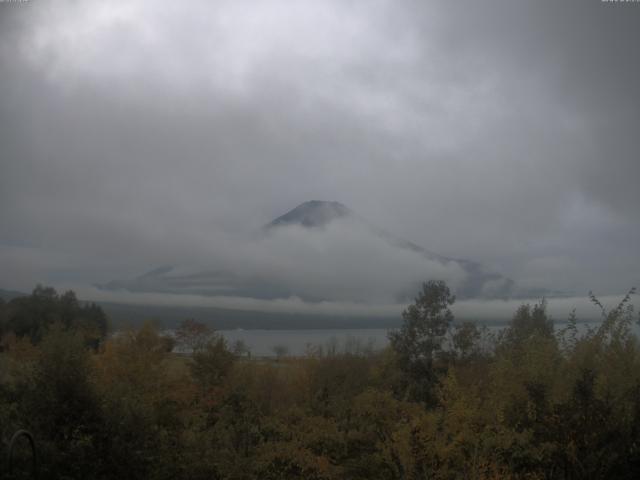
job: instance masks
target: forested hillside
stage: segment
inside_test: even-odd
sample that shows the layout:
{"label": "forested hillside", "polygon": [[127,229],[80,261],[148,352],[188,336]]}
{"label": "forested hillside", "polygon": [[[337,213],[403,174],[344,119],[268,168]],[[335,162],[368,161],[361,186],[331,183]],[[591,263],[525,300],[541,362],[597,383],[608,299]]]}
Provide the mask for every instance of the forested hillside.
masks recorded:
{"label": "forested hillside", "polygon": [[[444,282],[427,282],[403,315],[403,327],[389,333],[390,347],[376,353],[355,344],[339,352],[316,346],[302,358],[253,359],[242,345],[229,346],[205,325],[185,320],[174,338],[165,338],[151,325],[108,336],[105,316],[98,306],[81,306],[72,292],[60,294],[38,286],[32,295],[0,303],[0,426],[5,439],[21,427],[32,433],[36,442],[40,478],[107,479],[458,479],[524,478],[529,479],[636,478],[640,475],[640,345],[631,327],[638,319],[627,296],[614,310],[606,311],[593,296],[594,307],[603,310],[600,327],[579,335],[574,315],[563,330],[555,330],[543,303],[519,307],[505,331],[495,336],[471,323],[457,324],[449,308],[455,300]],[[25,445],[17,445],[12,475],[17,478],[30,469]],[[191,357],[172,353],[177,343],[194,351]],[[10,478],[7,464],[1,464],[2,474]]]}

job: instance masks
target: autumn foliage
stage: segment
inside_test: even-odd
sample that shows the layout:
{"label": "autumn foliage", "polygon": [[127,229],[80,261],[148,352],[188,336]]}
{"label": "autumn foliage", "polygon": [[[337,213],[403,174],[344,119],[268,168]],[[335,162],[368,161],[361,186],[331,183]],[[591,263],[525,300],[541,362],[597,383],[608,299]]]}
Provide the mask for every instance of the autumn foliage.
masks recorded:
{"label": "autumn foliage", "polygon": [[[607,311],[592,297],[603,318],[596,328],[584,329],[573,315],[563,328],[554,328],[543,303],[519,308],[508,327],[495,336],[471,323],[457,324],[448,308],[455,300],[444,283],[428,282],[405,313],[403,327],[390,333],[390,348],[375,352],[354,345],[341,351],[315,348],[302,358],[283,357],[276,360],[244,357],[232,351],[221,336],[195,321],[184,322],[175,345],[150,324],[112,336],[90,337],[80,320],[65,321],[60,313],[18,334],[5,326],[0,359],[0,426],[4,432],[25,427],[37,437],[42,478],[213,479],[527,479],[640,478],[640,345],[632,327],[637,320],[628,295],[617,308]],[[0,319],[7,319],[9,304],[0,304]],[[182,344],[193,350],[189,354],[171,352]]]}

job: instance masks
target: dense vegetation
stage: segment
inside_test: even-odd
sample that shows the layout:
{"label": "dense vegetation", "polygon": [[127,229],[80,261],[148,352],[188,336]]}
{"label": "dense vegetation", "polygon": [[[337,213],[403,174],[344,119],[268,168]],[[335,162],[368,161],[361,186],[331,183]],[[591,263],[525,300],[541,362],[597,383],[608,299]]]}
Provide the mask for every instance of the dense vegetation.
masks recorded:
{"label": "dense vegetation", "polygon": [[[151,325],[107,337],[105,317],[97,306],[79,304],[72,291],[61,295],[39,286],[31,296],[0,303],[0,425],[5,435],[23,427],[33,432],[38,444],[41,478],[109,479],[335,479],[520,478],[535,479],[640,478],[640,345],[632,330],[635,315],[628,296],[609,313],[592,297],[604,315],[600,327],[580,333],[574,314],[564,329],[554,330],[543,303],[519,307],[507,329],[495,337],[471,323],[456,324],[449,308],[455,300],[444,283],[428,282],[403,316],[403,326],[390,334],[390,347],[378,353],[354,344],[340,352],[320,347],[311,349],[305,358],[249,359],[243,345],[230,346],[199,322],[185,320],[175,339],[165,338]],[[175,342],[194,353],[189,356],[172,353]]]}

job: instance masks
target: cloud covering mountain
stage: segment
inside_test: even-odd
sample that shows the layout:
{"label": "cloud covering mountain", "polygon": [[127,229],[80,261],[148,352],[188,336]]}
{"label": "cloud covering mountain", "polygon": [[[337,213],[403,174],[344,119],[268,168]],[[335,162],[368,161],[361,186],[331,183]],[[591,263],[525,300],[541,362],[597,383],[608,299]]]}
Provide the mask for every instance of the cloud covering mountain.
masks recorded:
{"label": "cloud covering mountain", "polygon": [[[253,231],[306,198],[338,199],[366,219],[447,259],[463,256],[481,264],[485,275],[497,272],[516,281],[519,293],[539,287],[583,295],[591,289],[603,294],[619,294],[640,283],[640,198],[639,179],[640,67],[638,56],[640,10],[637,3],[569,0],[564,2],[430,1],[425,2],[302,0],[153,2],[149,0],[37,1],[0,3],[0,288],[27,291],[37,282],[78,289],[115,280],[133,282],[142,272],[167,264],[176,268],[135,281],[142,289],[200,292],[199,301],[253,305],[296,292],[311,300],[337,298],[373,301],[404,296],[426,273],[444,276],[461,289],[474,265],[427,258],[342,217],[319,231],[294,225],[265,236]],[[179,301],[195,301],[194,296],[183,293]],[[477,292],[490,283],[472,286]]]}
{"label": "cloud covering mountain", "polygon": [[487,272],[479,263],[441,256],[371,225],[341,203],[313,200],[302,204],[265,225],[259,234],[233,246],[238,263],[234,264],[227,258],[205,267],[198,265],[195,271],[191,268],[164,266],[130,280],[111,281],[97,286],[106,290],[122,290],[132,292],[186,294],[216,296],[222,295],[273,300],[293,297],[312,302],[331,301],[361,302],[378,304],[405,301],[413,296],[424,280],[445,280],[461,298],[506,298],[513,293],[513,281],[495,273]]}

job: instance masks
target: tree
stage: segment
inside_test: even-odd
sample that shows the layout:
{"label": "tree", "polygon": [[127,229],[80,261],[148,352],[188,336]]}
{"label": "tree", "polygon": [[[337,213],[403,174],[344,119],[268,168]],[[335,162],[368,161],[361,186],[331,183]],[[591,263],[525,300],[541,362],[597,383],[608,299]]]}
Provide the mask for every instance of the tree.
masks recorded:
{"label": "tree", "polygon": [[213,331],[206,325],[193,319],[185,319],[180,324],[175,333],[176,340],[180,348],[190,353],[195,352],[205,347],[214,335]]}
{"label": "tree", "polygon": [[[166,468],[172,457],[179,449],[180,442],[175,439],[182,424],[178,411],[183,405],[179,399],[181,391],[188,395],[184,387],[188,382],[176,383],[171,372],[172,359],[167,350],[166,342],[150,321],[137,330],[125,331],[107,341],[102,352],[95,355],[95,365],[94,381],[97,386],[104,418],[104,425],[101,431],[101,442],[98,449],[109,478],[145,479],[150,478],[176,478],[167,474],[161,476],[154,473]],[[78,476],[74,478],[90,478]]]}
{"label": "tree", "polygon": [[10,331],[19,337],[27,337],[34,343],[38,343],[53,324],[59,323],[63,328],[81,333],[83,340],[86,345],[96,349],[106,336],[108,329],[107,317],[101,307],[93,303],[87,305],[81,304],[72,290],[59,295],[54,288],[37,285],[31,295],[12,299],[6,307],[5,333]]}
{"label": "tree", "polygon": [[436,372],[434,366],[434,361],[441,350],[445,336],[450,327],[454,317],[449,307],[455,302],[455,298],[444,281],[429,281],[423,283],[421,291],[413,303],[402,313],[403,323],[400,329],[389,333],[390,344],[397,357],[399,367],[407,376],[409,393],[417,400],[428,401],[433,399],[432,389],[436,381]]}
{"label": "tree", "polygon": [[452,342],[454,350],[461,360],[467,359],[477,353],[478,345],[481,335],[481,330],[472,322],[463,322],[462,324],[455,327],[455,331],[452,338]]}
{"label": "tree", "polygon": [[99,467],[100,457],[96,452],[96,441],[103,426],[99,399],[92,381],[92,363],[82,335],[69,329],[65,329],[61,324],[54,324],[43,337],[33,371],[33,382],[23,398],[24,418],[28,419],[32,430],[38,441],[44,478],[91,478],[85,474]]}
{"label": "tree", "polygon": [[196,350],[193,354],[193,362],[191,365],[191,370],[194,377],[202,387],[207,388],[218,386],[228,374],[233,366],[236,358],[235,354],[228,349],[225,339],[219,335],[215,335],[204,346]]}
{"label": "tree", "polygon": [[279,345],[274,345],[271,349],[276,356],[276,358],[278,361],[289,354],[289,348],[285,345],[277,344]]}
{"label": "tree", "polygon": [[246,343],[246,342],[240,339],[239,339],[234,342],[232,349],[233,353],[238,357],[240,357],[247,356],[249,359],[251,356],[251,351],[249,347]]}
{"label": "tree", "polygon": [[[8,316],[6,303],[4,299],[0,298],[0,340],[7,331],[7,324]],[[2,347],[0,347],[1,352]]]}
{"label": "tree", "polygon": [[532,306],[528,304],[521,305],[516,312],[508,328],[505,332],[505,339],[508,344],[515,345],[519,345],[533,336],[539,336],[543,338],[552,338],[554,334],[553,322],[548,316],[546,310],[547,303],[543,298],[541,302]]}

